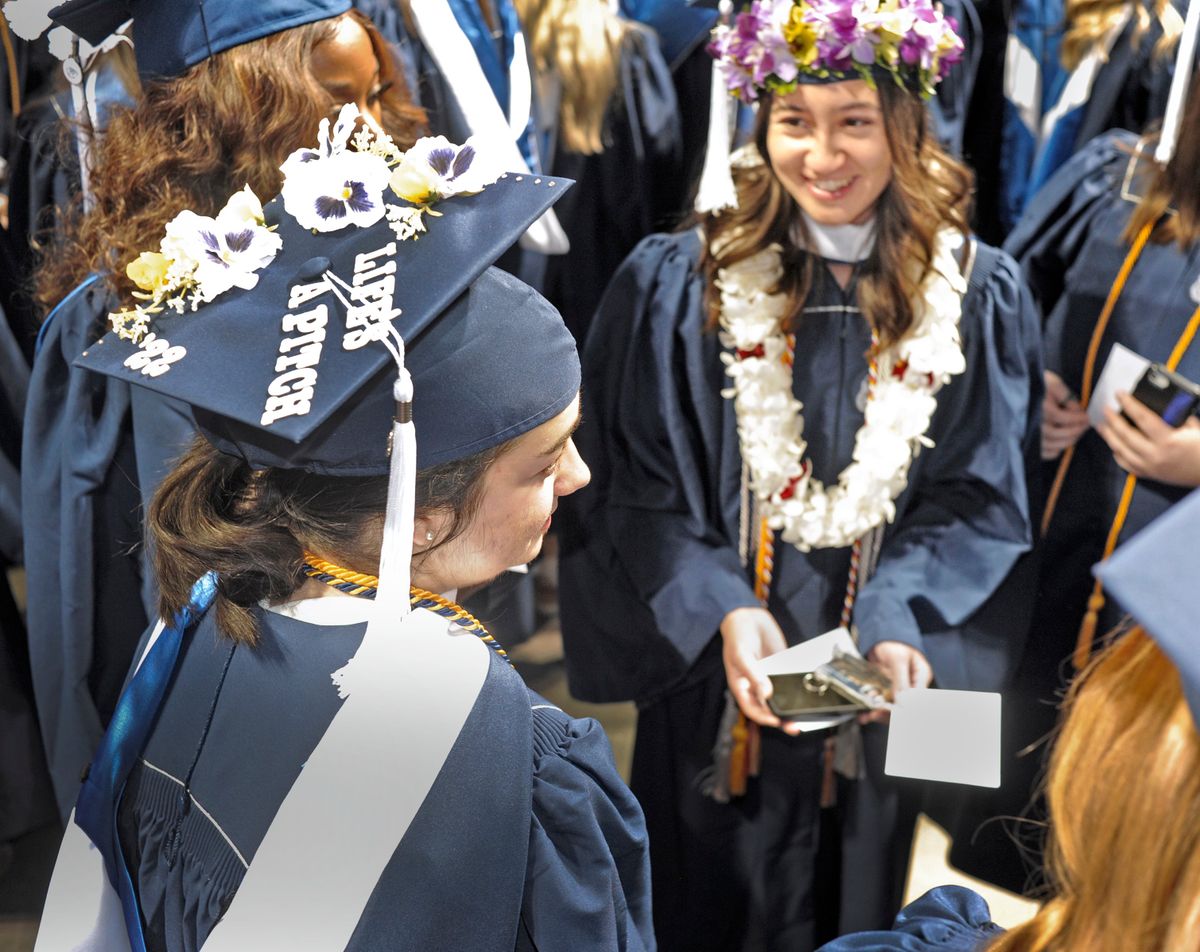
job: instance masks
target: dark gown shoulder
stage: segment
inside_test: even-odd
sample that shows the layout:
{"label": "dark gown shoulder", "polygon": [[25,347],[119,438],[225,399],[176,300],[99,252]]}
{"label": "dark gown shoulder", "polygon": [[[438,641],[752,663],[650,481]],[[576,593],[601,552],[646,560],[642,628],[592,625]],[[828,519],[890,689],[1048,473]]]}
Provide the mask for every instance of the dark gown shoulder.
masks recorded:
{"label": "dark gown shoulder", "polygon": [[936,952],[980,952],[1004,930],[992,921],[987,903],[980,895],[969,889],[957,886],[942,886],[931,890],[905,907],[897,916],[891,931],[864,932],[844,936],[822,946],[818,952]]}
{"label": "dark gown shoulder", "polygon": [[582,355],[586,412],[576,440],[594,475],[589,487],[560,501],[562,625],[572,694],[593,701],[646,700],[673,688],[684,678],[703,675],[696,665],[724,616],[734,608],[758,605],[737,552],[737,499],[742,469],[730,404],[720,395],[725,383],[718,335],[706,328],[702,278],[697,269],[702,243],[697,230],[648,236],[640,242],[614,275],[592,322]]}
{"label": "dark gown shoulder", "polygon": [[618,773],[609,743],[600,724],[592,718],[575,719],[533,694],[533,804],[529,857],[522,908],[523,936],[537,952],[571,952],[589,950],[620,952],[649,952],[656,948],[651,917],[648,841],[641,808]]}

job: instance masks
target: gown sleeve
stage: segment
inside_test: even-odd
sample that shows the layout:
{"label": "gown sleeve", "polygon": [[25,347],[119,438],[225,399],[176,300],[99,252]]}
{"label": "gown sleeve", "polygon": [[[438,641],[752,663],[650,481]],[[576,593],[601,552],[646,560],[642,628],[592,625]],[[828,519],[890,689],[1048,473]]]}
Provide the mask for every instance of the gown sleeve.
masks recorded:
{"label": "gown sleeve", "polygon": [[129,385],[76,368],[71,362],[102,335],[109,301],[102,283],[92,278],[61,302],[43,326],[32,370],[24,419],[21,484],[28,594],[30,660],[43,735],[60,810],[66,817],[78,793],[80,771],[89,762],[120,692],[137,639],[148,623],[142,597],[142,563],[136,547],[141,538],[138,489],[131,437]]}
{"label": "gown sleeve", "polygon": [[931,890],[905,907],[897,916],[891,931],[862,932],[843,936],[821,947],[818,952],[941,952],[976,952],[985,948],[990,941],[1004,931],[991,920],[989,907],[983,897],[971,890],[960,886],[942,886]]}
{"label": "gown sleeve", "polygon": [[[702,284],[695,272],[699,240],[692,234],[654,235],[642,241],[618,271],[599,308],[583,352],[585,422],[580,449],[593,467],[593,483],[574,504],[586,508],[591,525],[581,525],[578,535],[584,546],[610,545],[624,584],[648,610],[654,628],[687,669],[694,663],[731,609],[758,605],[736,549],[737,512],[726,512],[725,499],[736,499],[740,468],[737,445],[726,445],[722,370],[717,337],[703,328]],[[564,614],[564,637],[569,638],[568,614]],[[596,583],[580,576],[579,588]]]}
{"label": "gown sleeve", "polygon": [[1113,189],[1128,165],[1137,137],[1128,132],[1118,130],[1098,137],[1077,153],[1050,178],[1028,205],[1018,224],[1005,242],[1004,249],[1016,259],[1044,318],[1048,318],[1063,294],[1067,272],[1076,259],[1088,235],[1095,216],[1106,206]]}
{"label": "gown sleeve", "polygon": [[596,720],[571,718],[556,707],[536,703],[533,710],[534,753],[533,806],[525,895],[522,903],[520,948],[549,952],[652,952],[656,948],[651,917],[648,840],[641,808],[618,774],[607,738]]}
{"label": "gown sleeve", "polygon": [[999,251],[981,245],[964,305],[960,327],[967,369],[942,389],[929,433],[934,447],[921,451],[910,474],[911,492],[884,538],[878,567],[859,593],[853,614],[863,654],[880,641],[893,639],[926,651],[922,634],[960,626],[991,597],[1032,542],[1028,481],[1039,421],[1042,375],[1036,311],[1013,260]]}

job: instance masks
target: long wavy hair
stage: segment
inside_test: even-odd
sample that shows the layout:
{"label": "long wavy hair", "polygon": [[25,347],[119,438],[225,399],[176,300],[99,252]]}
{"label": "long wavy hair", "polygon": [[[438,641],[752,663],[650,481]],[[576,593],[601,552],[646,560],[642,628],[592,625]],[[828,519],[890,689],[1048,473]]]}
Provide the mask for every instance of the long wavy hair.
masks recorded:
{"label": "long wavy hair", "polygon": [[[1153,174],[1143,195],[1131,216],[1123,237],[1131,243],[1146,224],[1155,224],[1151,240],[1157,243],[1178,242],[1182,250],[1187,251],[1200,237],[1200,73],[1192,78],[1173,158]],[[1142,149],[1152,153],[1157,137],[1153,135],[1141,143]],[[1169,207],[1173,214],[1165,214]]]}
{"label": "long wavy hair", "polygon": [[[62,211],[58,229],[44,253],[35,280],[35,298],[44,315],[89,273],[100,273],[113,291],[126,298],[135,288],[124,273],[124,266],[142,251],[157,250],[166,223],[185,208],[206,215],[215,215],[231,194],[248,184],[264,202],[277,194],[283,182],[278,166],[296,148],[314,142],[319,121],[337,105],[313,76],[309,66],[313,49],[336,31],[337,17],[302,25],[220,52],[173,79],[146,83],[141,98],[131,107],[115,108],[92,159],[91,182],[95,205],[85,215],[79,202]],[[383,125],[405,149],[420,135],[425,123],[424,112],[413,104],[389,48],[368,19],[355,10],[343,15],[352,17],[366,29],[379,61]]]}
{"label": "long wavy hair", "polygon": [[[217,572],[217,592],[213,606],[220,631],[239,643],[253,644],[258,636],[254,608],[262,600],[286,600],[305,580],[301,570],[304,550],[314,551],[353,571],[377,574],[389,476],[335,477],[285,469],[253,470],[243,459],[221,452],[199,434],[188,451],[158,487],[148,509],[147,529],[160,596],[160,616],[169,620],[187,604],[194,581],[209,571]],[[467,457],[422,470],[416,476],[416,507],[418,516],[439,513],[449,517],[441,535],[414,557],[414,566],[467,530],[480,505],[486,471],[512,445],[512,440]]]}
{"label": "long wavy hair", "polygon": [[517,0],[516,5],[533,62],[538,71],[557,75],[561,83],[559,110],[559,135],[563,146],[570,151],[585,154],[602,153],[604,119],[618,82],[621,48],[627,35],[641,27],[611,11],[606,0]]}
{"label": "long wavy hair", "polygon": [[[893,164],[892,179],[878,199],[875,210],[877,243],[859,271],[857,287],[860,308],[884,346],[901,339],[911,326],[914,317],[912,304],[931,268],[936,234],[948,227],[968,236],[968,214],[973,180],[970,172],[942,149],[930,130],[927,109],[917,96],[891,82],[879,82],[878,93]],[[734,168],[739,207],[705,217],[701,223],[706,239],[702,260],[710,329],[719,323],[720,297],[716,282],[718,270],[744,260],[775,242],[783,248],[783,277],[772,293],[786,293],[793,324],[800,319],[802,305],[812,287],[814,258],[791,238],[805,229],[800,209],[772,170],[766,142],[774,96],[769,94],[761,99],[753,137],[764,163]]]}
{"label": "long wavy hair", "polygon": [[1142,629],[1135,628],[1099,654],[1070,687],[1065,708],[1066,716],[1052,754],[1046,784],[1051,821],[1048,869],[1053,894],[1034,918],[989,944],[987,952],[1196,952],[1200,938],[1200,738],[1176,668]]}
{"label": "long wavy hair", "polygon": [[1133,18],[1132,44],[1136,48],[1150,31],[1155,21],[1160,25],[1161,33],[1152,55],[1164,59],[1178,39],[1182,31],[1183,21],[1170,0],[1066,0],[1064,17],[1067,27],[1060,48],[1060,60],[1067,70],[1074,70],[1087,54],[1099,46],[1115,24],[1128,10]]}

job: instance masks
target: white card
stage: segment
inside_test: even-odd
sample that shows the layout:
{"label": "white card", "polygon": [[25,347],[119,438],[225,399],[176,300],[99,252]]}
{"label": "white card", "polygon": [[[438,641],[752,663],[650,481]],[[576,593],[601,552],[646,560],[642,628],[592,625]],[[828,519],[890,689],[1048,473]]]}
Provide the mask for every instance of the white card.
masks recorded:
{"label": "white card", "polygon": [[[803,642],[763,659],[759,663],[760,670],[765,674],[784,674],[809,672],[832,660],[836,649],[859,657],[858,649],[846,628],[839,628]],[[852,718],[854,714],[846,714],[818,720],[806,720],[797,722],[802,733],[825,729],[838,725]]]}
{"label": "white card", "polygon": [[1000,733],[1001,697],[998,693],[912,688],[899,693],[891,714],[884,773],[894,776],[969,784],[994,788],[1000,785]]}
{"label": "white card", "polygon": [[1104,423],[1103,410],[1107,407],[1119,412],[1120,408],[1115,396],[1117,391],[1132,392],[1151,361],[1118,343],[1115,342],[1089,401],[1088,417],[1093,427]]}

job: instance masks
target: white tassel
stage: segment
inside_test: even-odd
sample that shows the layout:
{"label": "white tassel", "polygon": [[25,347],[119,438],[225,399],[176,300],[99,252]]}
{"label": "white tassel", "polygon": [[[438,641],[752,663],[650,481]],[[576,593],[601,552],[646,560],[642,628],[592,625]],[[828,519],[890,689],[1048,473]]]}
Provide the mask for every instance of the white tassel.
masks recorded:
{"label": "white tassel", "polygon": [[1155,161],[1165,166],[1173,156],[1178,139],[1188,89],[1191,81],[1197,41],[1197,30],[1200,23],[1200,0],[1192,0],[1188,6],[1184,27],[1181,37],[1161,133],[1154,155]]}
{"label": "white tassel", "polygon": [[696,211],[702,213],[714,212],[737,206],[737,194],[732,175],[729,157],[731,146],[731,103],[718,63],[714,60],[712,71],[710,102],[710,114],[705,159],[695,203]]}

